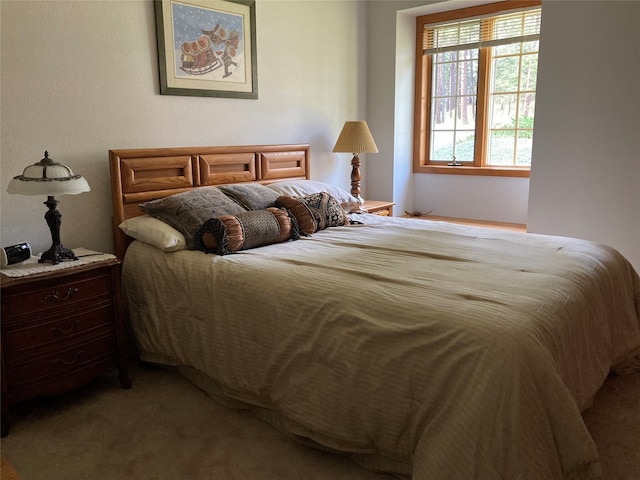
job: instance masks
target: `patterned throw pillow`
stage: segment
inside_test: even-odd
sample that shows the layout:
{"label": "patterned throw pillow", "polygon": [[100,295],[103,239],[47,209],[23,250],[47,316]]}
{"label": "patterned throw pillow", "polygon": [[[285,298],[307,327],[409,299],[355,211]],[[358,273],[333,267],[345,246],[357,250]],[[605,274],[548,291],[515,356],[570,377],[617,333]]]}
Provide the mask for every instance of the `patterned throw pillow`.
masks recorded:
{"label": "patterned throw pillow", "polygon": [[218,187],[221,190],[229,197],[247,210],[260,210],[275,206],[279,194],[267,187],[259,183],[249,183],[245,184],[238,184],[222,185]]}
{"label": "patterned throw pillow", "polygon": [[196,237],[199,249],[207,253],[215,253],[219,255],[224,255],[239,251],[287,241],[299,239],[299,232],[297,224],[286,209],[272,207],[264,210],[245,211],[236,215],[225,215],[207,220],[197,232]]}
{"label": "patterned throw pillow", "polygon": [[185,192],[146,202],[140,205],[142,211],[165,222],[179,231],[184,235],[187,247],[191,249],[196,248],[195,235],[199,227],[208,219],[227,214],[235,214],[246,211],[245,209],[226,196],[223,192],[216,187],[201,187]]}
{"label": "patterned throw pillow", "polygon": [[327,192],[321,192],[298,197],[286,196],[280,196],[277,201],[277,204],[290,210],[297,220],[302,235],[309,235],[323,229],[329,227],[347,225],[349,220],[339,202]]}
{"label": "patterned throw pillow", "polygon": [[308,195],[313,193],[326,192],[335,198],[341,205],[344,210],[348,213],[359,210],[360,206],[358,199],[346,191],[336,186],[319,181],[309,180],[287,180],[279,181],[266,186],[275,191],[280,195],[285,195],[297,197]]}

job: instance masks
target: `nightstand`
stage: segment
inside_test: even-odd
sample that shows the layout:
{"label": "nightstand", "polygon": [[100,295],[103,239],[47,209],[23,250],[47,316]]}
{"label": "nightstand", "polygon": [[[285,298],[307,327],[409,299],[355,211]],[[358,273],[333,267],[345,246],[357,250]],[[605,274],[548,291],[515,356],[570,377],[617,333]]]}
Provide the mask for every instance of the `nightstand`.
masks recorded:
{"label": "nightstand", "polygon": [[65,392],[83,385],[112,366],[118,367],[121,388],[127,389],[132,386],[127,371],[126,338],[120,294],[120,262],[114,259],[21,277],[8,277],[0,274],[1,297],[2,437],[8,434],[8,415],[10,407],[21,400]]}
{"label": "nightstand", "polygon": [[393,206],[396,204],[393,202],[383,201],[369,200],[365,200],[363,206],[362,204],[361,210],[365,212],[382,216],[393,216]]}

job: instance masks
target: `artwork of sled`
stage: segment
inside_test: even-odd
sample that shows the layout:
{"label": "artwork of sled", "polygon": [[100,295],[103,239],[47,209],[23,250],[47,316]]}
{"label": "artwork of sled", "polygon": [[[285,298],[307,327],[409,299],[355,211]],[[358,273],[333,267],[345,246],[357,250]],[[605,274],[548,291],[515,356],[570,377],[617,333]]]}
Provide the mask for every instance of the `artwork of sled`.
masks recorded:
{"label": "artwork of sled", "polygon": [[258,99],[255,22],[255,1],[231,0],[155,0],[156,25],[159,57],[160,93],[164,95],[179,95],[225,97]]}

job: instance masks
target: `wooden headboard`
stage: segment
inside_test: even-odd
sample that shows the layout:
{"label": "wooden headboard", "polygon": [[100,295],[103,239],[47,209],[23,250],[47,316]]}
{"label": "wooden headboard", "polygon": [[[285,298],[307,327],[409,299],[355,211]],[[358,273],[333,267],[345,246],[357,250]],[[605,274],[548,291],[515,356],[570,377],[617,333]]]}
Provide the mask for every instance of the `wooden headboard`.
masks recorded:
{"label": "wooden headboard", "polygon": [[225,146],[133,149],[109,150],[110,171],[113,213],[112,226],[115,254],[121,261],[131,240],[118,227],[123,220],[144,214],[138,207],[140,203],[205,186],[212,186],[225,184],[258,182],[266,184],[281,180],[309,179],[310,148],[308,144],[280,144],[275,145]]}

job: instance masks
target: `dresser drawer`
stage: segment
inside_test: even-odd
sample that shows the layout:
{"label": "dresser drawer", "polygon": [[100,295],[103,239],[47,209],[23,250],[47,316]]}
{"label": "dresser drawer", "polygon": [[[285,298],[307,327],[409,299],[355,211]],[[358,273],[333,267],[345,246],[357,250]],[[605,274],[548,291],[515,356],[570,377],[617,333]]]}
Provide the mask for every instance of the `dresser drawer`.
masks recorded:
{"label": "dresser drawer", "polygon": [[379,216],[391,216],[391,213],[390,209],[386,208],[378,210],[374,211],[376,212],[372,212]]}
{"label": "dresser drawer", "polygon": [[19,358],[12,358],[10,363],[12,382],[17,389],[32,384],[41,383],[48,379],[54,379],[84,368],[90,365],[104,361],[112,363],[116,340],[114,332],[87,342],[80,342],[69,344],[63,348],[50,350],[36,355],[26,356]]}
{"label": "dresser drawer", "polygon": [[42,282],[37,284],[37,288],[32,288],[14,289],[10,292],[3,291],[2,301],[3,323],[11,321],[12,316],[39,313],[49,310],[56,311],[61,308],[84,304],[92,298],[102,295],[111,295],[110,277],[107,273],[98,275],[90,274],[60,279],[56,282]]}
{"label": "dresser drawer", "polygon": [[108,299],[92,305],[92,308],[80,310],[67,315],[52,316],[43,321],[29,324],[28,322],[6,326],[3,332],[5,339],[4,347],[10,357],[24,355],[35,349],[49,348],[53,345],[59,344],[63,345],[74,341],[79,338],[93,338],[114,329],[113,320],[114,311],[111,303]]}

